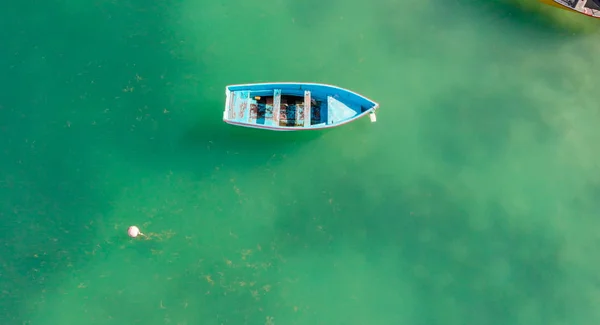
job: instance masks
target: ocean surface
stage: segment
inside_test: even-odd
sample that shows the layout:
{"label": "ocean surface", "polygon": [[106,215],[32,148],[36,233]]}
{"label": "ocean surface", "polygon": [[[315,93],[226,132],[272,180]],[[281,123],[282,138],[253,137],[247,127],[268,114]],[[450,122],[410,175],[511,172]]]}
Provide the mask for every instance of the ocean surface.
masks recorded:
{"label": "ocean surface", "polygon": [[[600,217],[600,107],[599,103],[600,25],[583,16],[520,1],[407,1],[275,0],[261,1],[133,0],[7,1],[0,11],[0,273],[0,325],[157,325],[587,325],[600,323]],[[359,92],[381,103],[376,124],[366,119],[326,132],[280,133],[233,127],[222,122],[226,84],[267,81],[302,81],[330,83]],[[126,234],[129,225],[137,225],[147,237],[131,239]]]}

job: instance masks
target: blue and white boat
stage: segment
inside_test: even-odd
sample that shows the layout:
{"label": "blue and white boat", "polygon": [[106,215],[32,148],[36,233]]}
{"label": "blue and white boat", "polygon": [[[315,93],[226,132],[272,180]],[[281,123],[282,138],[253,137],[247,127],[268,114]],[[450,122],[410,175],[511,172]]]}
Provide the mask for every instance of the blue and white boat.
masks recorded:
{"label": "blue and white boat", "polygon": [[315,130],[335,127],[349,123],[367,115],[371,117],[371,123],[376,121],[375,112],[379,104],[366,97],[346,89],[331,85],[314,83],[284,82],[276,83],[261,83],[230,85],[226,87],[226,102],[222,120],[229,124],[254,128],[282,131]]}

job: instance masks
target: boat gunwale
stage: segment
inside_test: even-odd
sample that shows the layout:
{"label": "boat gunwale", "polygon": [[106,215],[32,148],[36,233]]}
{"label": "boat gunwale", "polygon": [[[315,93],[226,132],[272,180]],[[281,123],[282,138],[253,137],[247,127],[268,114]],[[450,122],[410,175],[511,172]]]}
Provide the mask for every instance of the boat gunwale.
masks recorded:
{"label": "boat gunwale", "polygon": [[228,124],[253,128],[260,129],[266,129],[280,131],[289,131],[312,130],[316,130],[323,129],[332,128],[344,125],[361,118],[365,116],[374,112],[378,107],[378,105],[369,109],[362,113],[344,121],[336,124],[332,124],[328,125],[326,124],[315,126],[309,127],[295,126],[291,127],[283,126],[268,126],[259,124],[238,122],[233,120],[226,119],[222,120]]}
{"label": "boat gunwale", "polygon": [[321,83],[299,82],[269,82],[267,83],[255,83],[235,84],[231,84],[226,86],[226,90],[231,92],[230,87],[256,86],[265,85],[281,84],[290,85],[309,85],[322,86],[334,88],[342,90],[353,94],[363,98],[375,104],[372,108],[379,109],[379,104],[375,101],[366,96],[346,88],[344,88],[330,84]]}

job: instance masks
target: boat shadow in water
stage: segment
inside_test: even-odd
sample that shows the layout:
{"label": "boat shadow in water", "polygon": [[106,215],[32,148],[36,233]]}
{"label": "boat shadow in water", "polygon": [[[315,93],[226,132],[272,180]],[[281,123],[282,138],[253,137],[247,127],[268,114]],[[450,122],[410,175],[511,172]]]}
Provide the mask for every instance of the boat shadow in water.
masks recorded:
{"label": "boat shadow in water", "polygon": [[218,125],[211,123],[200,122],[195,125],[186,131],[181,142],[184,146],[204,146],[207,142],[211,144],[216,151],[227,152],[233,151],[240,152],[249,152],[253,153],[265,151],[276,151],[308,143],[319,138],[331,130],[323,130],[307,132],[275,132],[249,128],[241,128],[224,124]]}
{"label": "boat shadow in water", "polygon": [[311,142],[320,138],[331,130],[316,130],[309,132],[276,132],[250,128],[244,128],[228,125],[221,120],[211,116],[211,118],[203,119],[185,130],[179,142],[180,149],[202,160],[203,164],[226,165],[230,167],[249,168],[266,164],[274,155],[283,155],[290,154]]}

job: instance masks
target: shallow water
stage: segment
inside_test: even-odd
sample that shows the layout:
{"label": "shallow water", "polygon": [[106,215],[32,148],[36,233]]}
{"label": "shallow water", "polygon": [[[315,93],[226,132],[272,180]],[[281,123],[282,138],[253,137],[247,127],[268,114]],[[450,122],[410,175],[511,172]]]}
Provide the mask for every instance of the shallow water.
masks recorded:
{"label": "shallow water", "polygon": [[[2,324],[283,324],[316,325],[410,324],[415,325],[594,324],[600,322],[597,251],[600,180],[599,172],[600,112],[595,98],[600,34],[570,29],[594,23],[568,13],[551,13],[560,19],[583,21],[568,25],[515,2],[421,2],[410,7],[400,1],[353,2],[329,1],[207,2],[195,1],[75,1],[20,2],[0,12],[6,32],[1,56],[0,131],[0,264],[0,317]],[[365,119],[330,132],[309,134],[270,133],[227,126],[221,120],[225,84],[276,80],[297,80],[332,83],[361,93],[381,103],[377,124]],[[131,240],[126,235],[127,226],[136,224],[150,240]]]}

